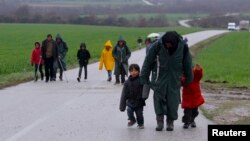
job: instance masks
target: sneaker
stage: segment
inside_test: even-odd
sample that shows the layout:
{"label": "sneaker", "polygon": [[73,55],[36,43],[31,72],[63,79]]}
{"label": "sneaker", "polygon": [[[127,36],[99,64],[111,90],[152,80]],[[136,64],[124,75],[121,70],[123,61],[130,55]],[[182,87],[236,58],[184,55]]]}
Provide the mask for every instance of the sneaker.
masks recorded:
{"label": "sneaker", "polygon": [[44,79],[44,77],[41,77],[41,81],[45,80]]}
{"label": "sneaker", "polygon": [[194,128],[196,127],[196,123],[194,121],[191,123],[191,127]]}
{"label": "sneaker", "polygon": [[144,129],[144,125],[138,125],[137,127],[140,129]]}
{"label": "sneaker", "polygon": [[80,82],[80,78],[78,76],[77,81]]}
{"label": "sneaker", "polygon": [[184,129],[188,129],[188,128],[190,124],[191,123],[184,123],[183,127]]}
{"label": "sneaker", "polygon": [[134,121],[130,120],[127,125],[128,125],[128,127],[134,126],[133,125],[137,122],[135,121]]}

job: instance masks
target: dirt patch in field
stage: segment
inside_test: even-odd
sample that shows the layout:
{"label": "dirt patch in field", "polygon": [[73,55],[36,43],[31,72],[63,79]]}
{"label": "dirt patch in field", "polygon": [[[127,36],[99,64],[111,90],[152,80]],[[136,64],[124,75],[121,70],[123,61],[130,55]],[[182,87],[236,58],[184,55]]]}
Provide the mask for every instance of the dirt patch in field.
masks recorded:
{"label": "dirt patch in field", "polygon": [[203,83],[202,85],[202,89],[204,97],[206,102],[203,104],[201,108],[205,116],[212,120],[213,121],[218,124],[250,124],[250,88],[244,87],[226,88],[222,88],[218,86],[210,85],[212,84]]}

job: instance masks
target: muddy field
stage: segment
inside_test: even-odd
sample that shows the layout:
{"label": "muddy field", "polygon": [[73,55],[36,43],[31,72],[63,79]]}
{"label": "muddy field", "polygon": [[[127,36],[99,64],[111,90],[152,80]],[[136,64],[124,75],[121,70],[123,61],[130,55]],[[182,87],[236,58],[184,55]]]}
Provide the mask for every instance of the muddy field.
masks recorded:
{"label": "muddy field", "polygon": [[205,115],[206,116],[213,121],[218,124],[250,124],[250,88],[245,87],[229,88],[222,88],[221,86],[209,84],[210,83],[202,83],[202,89],[204,97],[206,102],[201,107],[202,110]]}

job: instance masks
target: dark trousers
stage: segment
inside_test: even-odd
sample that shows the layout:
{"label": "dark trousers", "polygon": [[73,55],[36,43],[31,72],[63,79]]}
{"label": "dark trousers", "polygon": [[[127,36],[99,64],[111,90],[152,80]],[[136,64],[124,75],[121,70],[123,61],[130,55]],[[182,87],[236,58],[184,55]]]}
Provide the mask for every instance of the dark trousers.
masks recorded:
{"label": "dark trousers", "polygon": [[112,71],[111,70],[107,70],[108,74],[108,78],[112,78]]}
{"label": "dark trousers", "polygon": [[54,66],[54,61],[53,57],[50,58],[45,58],[44,61],[45,67],[45,71],[46,81],[50,80],[49,79],[49,77],[52,81],[54,73],[54,69],[53,64]]}
{"label": "dark trousers", "polygon": [[[138,125],[143,125],[144,123],[143,110],[143,106],[141,107],[133,108],[128,106],[127,109],[128,120],[135,121],[137,121]],[[136,115],[136,120],[134,114],[134,112]]]}
{"label": "dark trousers", "polygon": [[38,65],[40,64],[35,64],[35,76],[37,80],[38,74],[37,75],[38,67],[39,65],[39,70],[41,77],[42,81],[44,76],[43,69],[43,65],[42,64]]}
{"label": "dark trousers", "polygon": [[56,78],[57,69],[59,68],[59,74],[60,72],[59,77],[62,78],[63,72],[65,69],[61,63],[63,62],[61,61],[60,63],[58,59],[56,66],[55,65],[55,69],[54,72],[55,70],[54,74],[55,76],[54,77]]}
{"label": "dark trousers", "polygon": [[120,82],[119,76],[121,75],[121,79],[121,83],[124,83],[125,82],[125,78],[126,72],[123,66],[123,65],[118,66],[120,67],[120,72],[119,73],[120,75],[116,75],[116,82]]}
{"label": "dark trousers", "polygon": [[198,107],[196,108],[188,109],[184,109],[184,116],[182,118],[182,122],[185,123],[189,123],[194,122],[194,119],[198,116],[199,112],[198,111]]}
{"label": "dark trousers", "polygon": [[82,70],[83,67],[84,69],[84,74],[85,74],[84,78],[87,79],[87,64],[80,64],[79,73],[78,78],[81,78]]}

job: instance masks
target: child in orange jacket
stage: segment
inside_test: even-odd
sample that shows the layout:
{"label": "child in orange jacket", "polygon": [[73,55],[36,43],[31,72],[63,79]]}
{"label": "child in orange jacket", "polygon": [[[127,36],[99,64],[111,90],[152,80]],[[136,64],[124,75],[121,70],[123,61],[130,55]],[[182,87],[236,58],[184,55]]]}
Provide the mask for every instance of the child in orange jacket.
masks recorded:
{"label": "child in orange jacket", "polygon": [[[182,93],[182,101],[181,105],[184,110],[184,115],[182,118],[182,122],[184,123],[183,128],[186,129],[191,125],[191,127],[195,128],[196,126],[195,119],[198,115],[199,114],[198,109],[198,107],[204,103],[205,101],[201,93],[200,82],[200,81],[203,76],[203,71],[202,67],[198,64],[196,64],[193,68],[193,75],[194,77],[192,83],[188,84],[183,86]],[[185,79],[185,76],[183,76],[183,83]]]}

